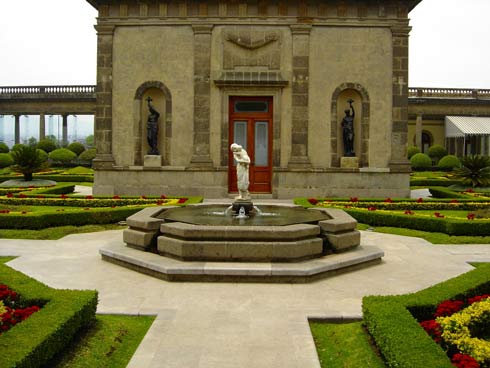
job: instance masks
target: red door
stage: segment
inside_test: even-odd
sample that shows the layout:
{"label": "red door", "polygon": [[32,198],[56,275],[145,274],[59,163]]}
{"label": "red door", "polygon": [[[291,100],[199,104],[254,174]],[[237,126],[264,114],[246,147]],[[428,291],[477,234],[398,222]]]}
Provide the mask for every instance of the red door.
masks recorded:
{"label": "red door", "polygon": [[[229,143],[228,147],[233,143],[240,144],[247,152],[251,160],[249,175],[250,184],[249,191],[253,193],[271,193],[272,188],[271,184],[272,174],[272,97],[237,97],[230,97],[229,110]],[[237,192],[236,165],[231,154],[229,154],[229,192]]]}

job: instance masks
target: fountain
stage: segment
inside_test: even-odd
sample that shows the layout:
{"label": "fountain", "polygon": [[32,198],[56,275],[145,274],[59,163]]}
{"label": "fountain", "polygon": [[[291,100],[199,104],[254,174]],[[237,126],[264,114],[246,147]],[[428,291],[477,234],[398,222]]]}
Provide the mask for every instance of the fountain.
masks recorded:
{"label": "fountain", "polygon": [[248,192],[248,167],[250,160],[246,152],[241,146],[234,144],[230,147],[237,163],[237,171],[239,195],[231,205],[215,204],[201,204],[182,207],[149,207],[127,218],[129,228],[124,231],[123,239],[127,246],[118,243],[100,250],[103,259],[142,272],[171,281],[243,281],[266,282],[306,282],[334,273],[364,266],[379,262],[384,254],[379,248],[371,246],[360,246],[360,233],[356,229],[356,220],[340,209],[305,209],[299,206],[254,205]]}

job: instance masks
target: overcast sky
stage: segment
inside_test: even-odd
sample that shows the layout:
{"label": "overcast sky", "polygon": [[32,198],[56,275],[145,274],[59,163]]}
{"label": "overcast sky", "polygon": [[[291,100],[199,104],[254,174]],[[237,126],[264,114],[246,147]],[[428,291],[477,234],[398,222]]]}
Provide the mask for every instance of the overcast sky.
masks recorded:
{"label": "overcast sky", "polygon": [[[94,28],[96,12],[85,0],[0,0],[0,86],[27,85],[82,84],[96,84],[96,34]],[[410,75],[409,86],[414,87],[449,87],[490,88],[490,43],[487,39],[490,35],[490,0],[423,0],[410,14],[412,29],[410,41]]]}

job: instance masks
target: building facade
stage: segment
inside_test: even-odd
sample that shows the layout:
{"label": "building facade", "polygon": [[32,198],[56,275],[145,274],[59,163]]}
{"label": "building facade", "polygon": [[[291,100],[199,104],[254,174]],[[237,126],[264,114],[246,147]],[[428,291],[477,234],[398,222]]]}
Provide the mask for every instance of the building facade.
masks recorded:
{"label": "building facade", "polygon": [[[234,163],[228,151],[232,142],[244,145],[252,161],[250,168],[250,188],[252,195],[279,198],[308,196],[408,196],[410,167],[406,158],[408,115],[408,36],[410,31],[408,13],[420,0],[352,1],[331,0],[303,1],[181,1],[177,2],[88,0],[99,12],[96,27],[98,38],[97,102],[95,132],[97,151],[94,194],[138,194],[203,195],[207,197],[225,197],[234,192]],[[354,101],[354,157],[345,158],[341,124],[350,98]],[[149,147],[147,140],[148,96],[159,115],[158,155],[148,155]]]}

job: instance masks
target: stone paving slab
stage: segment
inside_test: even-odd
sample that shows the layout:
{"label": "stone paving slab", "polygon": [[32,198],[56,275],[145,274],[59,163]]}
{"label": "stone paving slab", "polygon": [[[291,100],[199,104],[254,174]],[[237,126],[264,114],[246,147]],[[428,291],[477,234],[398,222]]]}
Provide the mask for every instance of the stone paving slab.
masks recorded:
{"label": "stone paving slab", "polygon": [[122,242],[122,229],[98,233],[70,235],[58,241],[0,240],[0,255],[15,255],[19,257],[7,263],[12,267],[52,287],[78,289],[99,289],[98,313],[156,314],[157,318],[129,364],[130,368],[187,367],[193,368],[222,367],[277,367],[318,368],[319,364],[307,321],[307,317],[324,318],[359,318],[361,314],[361,301],[363,296],[397,294],[417,291],[473,269],[466,261],[490,262],[490,245],[434,246],[421,239],[362,231],[362,244],[378,246],[386,254],[381,264],[343,274],[308,284],[247,284],[225,283],[171,283],[141,274],[103,261],[98,252],[100,247]]}

